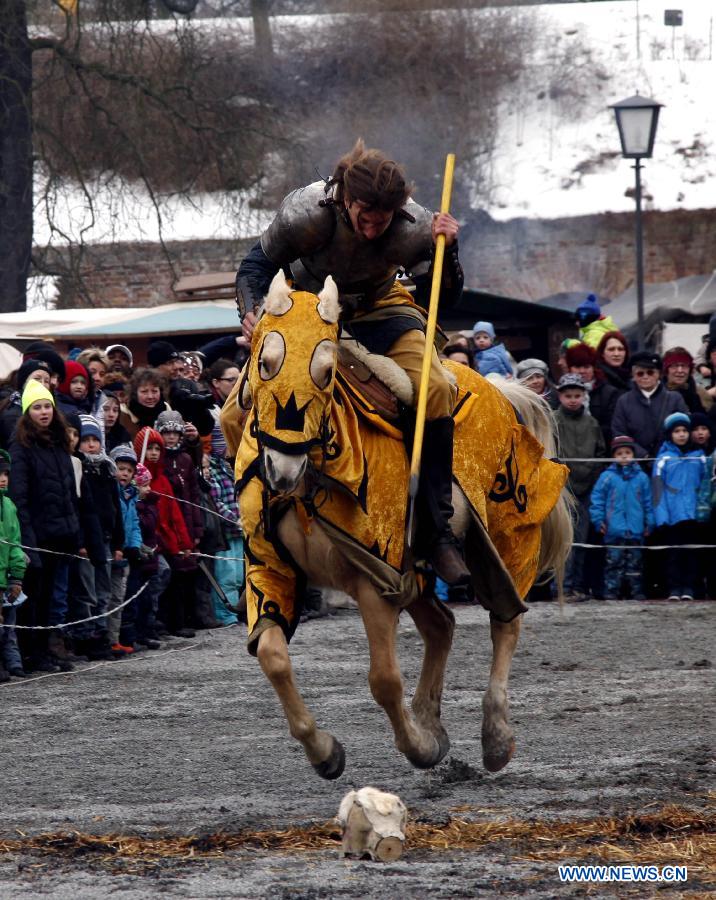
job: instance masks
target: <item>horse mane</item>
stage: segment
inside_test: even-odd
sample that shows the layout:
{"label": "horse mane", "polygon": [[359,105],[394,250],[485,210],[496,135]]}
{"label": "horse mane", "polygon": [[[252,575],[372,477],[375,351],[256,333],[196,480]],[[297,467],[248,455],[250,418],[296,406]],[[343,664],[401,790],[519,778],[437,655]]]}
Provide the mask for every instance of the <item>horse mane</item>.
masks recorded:
{"label": "horse mane", "polygon": [[[557,503],[543,524],[539,568],[540,575],[554,570],[561,598],[564,572],[573,540],[572,508],[576,505],[573,496],[564,488]],[[545,458],[555,458],[559,452],[556,427],[549,406],[544,399],[517,381],[500,378],[491,382],[511,404],[526,427],[543,445]]]}

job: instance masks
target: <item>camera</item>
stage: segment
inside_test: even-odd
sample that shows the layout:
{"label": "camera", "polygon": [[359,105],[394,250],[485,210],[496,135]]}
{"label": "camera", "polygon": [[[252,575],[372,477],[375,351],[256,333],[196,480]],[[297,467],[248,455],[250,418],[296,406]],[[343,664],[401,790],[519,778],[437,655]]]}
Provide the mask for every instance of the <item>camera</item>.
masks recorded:
{"label": "camera", "polygon": [[179,412],[185,420],[195,425],[201,437],[211,433],[214,427],[215,421],[211,411],[216,404],[213,395],[209,392],[201,390],[196,383],[188,379],[179,378],[171,381],[169,391],[169,402],[171,407]]}

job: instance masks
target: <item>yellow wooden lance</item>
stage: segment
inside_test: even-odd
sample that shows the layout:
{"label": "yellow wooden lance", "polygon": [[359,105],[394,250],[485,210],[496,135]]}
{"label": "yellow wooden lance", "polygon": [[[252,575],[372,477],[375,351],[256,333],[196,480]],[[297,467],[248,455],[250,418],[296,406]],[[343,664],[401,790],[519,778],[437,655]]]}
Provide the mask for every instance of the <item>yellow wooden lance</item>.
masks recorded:
{"label": "yellow wooden lance", "polygon": [[[438,234],[436,242],[424,351],[416,412],[416,418],[409,484],[409,509],[407,533],[407,545],[412,543],[415,502],[418,492],[428,393],[432,354],[435,338],[445,245],[445,234]],[[449,213],[455,162],[455,154],[448,154],[446,157],[440,213]]]}

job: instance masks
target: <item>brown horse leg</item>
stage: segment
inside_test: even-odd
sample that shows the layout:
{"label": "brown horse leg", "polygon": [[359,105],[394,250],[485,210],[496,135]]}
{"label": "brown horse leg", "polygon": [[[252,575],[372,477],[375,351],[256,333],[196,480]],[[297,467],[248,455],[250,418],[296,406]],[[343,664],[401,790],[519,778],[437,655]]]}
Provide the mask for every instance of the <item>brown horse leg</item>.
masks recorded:
{"label": "brown horse leg", "polygon": [[507,687],[511,664],[519,636],[521,624],[521,614],[508,623],[501,622],[490,615],[490,626],[493,654],[489,682],[483,700],[482,744],[483,750],[483,764],[488,771],[495,772],[503,768],[509,761],[514,753],[515,743],[512,728],[509,721],[509,713]]}
{"label": "brown horse leg", "polygon": [[420,677],[411,705],[416,721],[435,736],[440,748],[440,760],[446,755],[450,747],[450,740],[441,720],[441,702],[445,670],[452,643],[455,621],[454,614],[431,594],[425,592],[421,597],[406,608],[413,620],[424,642],[424,652]]}
{"label": "brown horse leg", "polygon": [[369,685],[374,699],[386,712],[394,730],[396,746],[416,768],[430,768],[436,765],[441,758],[440,746],[434,735],[416,721],[404,703],[403,684],[396,653],[395,643],[399,609],[382,599],[367,581],[363,581],[357,593],[357,598],[369,644],[370,658]]}
{"label": "brown horse leg", "polygon": [[318,774],[323,778],[330,779],[338,778],[342,774],[345,763],[345,757],[342,745],[328,732],[318,729],[314,718],[306,706],[296,686],[285,635],[279,626],[269,628],[260,635],[257,650],[258,659],[262,669],[274,688],[283,707],[288,722],[291,735],[302,744],[307,757]]}

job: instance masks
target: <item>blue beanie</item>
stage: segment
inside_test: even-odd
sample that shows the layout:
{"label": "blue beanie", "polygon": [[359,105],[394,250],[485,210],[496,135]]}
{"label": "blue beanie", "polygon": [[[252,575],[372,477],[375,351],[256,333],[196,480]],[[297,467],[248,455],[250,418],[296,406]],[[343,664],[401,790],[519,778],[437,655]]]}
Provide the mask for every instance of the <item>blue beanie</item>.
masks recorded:
{"label": "blue beanie", "polygon": [[136,467],[138,461],[136,453],[133,447],[130,443],[118,444],[110,453],[110,458],[116,463],[121,461],[130,462]]}
{"label": "blue beanie", "polygon": [[80,440],[90,436],[95,436],[103,445],[103,438],[100,426],[98,422],[93,416],[85,414],[80,414]]}
{"label": "blue beanie", "polygon": [[491,340],[495,340],[495,330],[493,325],[491,322],[483,321],[479,321],[474,324],[473,329],[473,334],[480,332],[484,332],[488,334]]}
{"label": "blue beanie", "polygon": [[591,316],[601,317],[601,310],[597,298],[594,294],[589,294],[584,302],[577,307],[577,315],[581,320]]}
{"label": "blue beanie", "polygon": [[676,412],[669,415],[664,422],[664,432],[669,436],[677,426],[683,426],[690,430],[691,426],[691,420],[689,416],[682,412]]}

